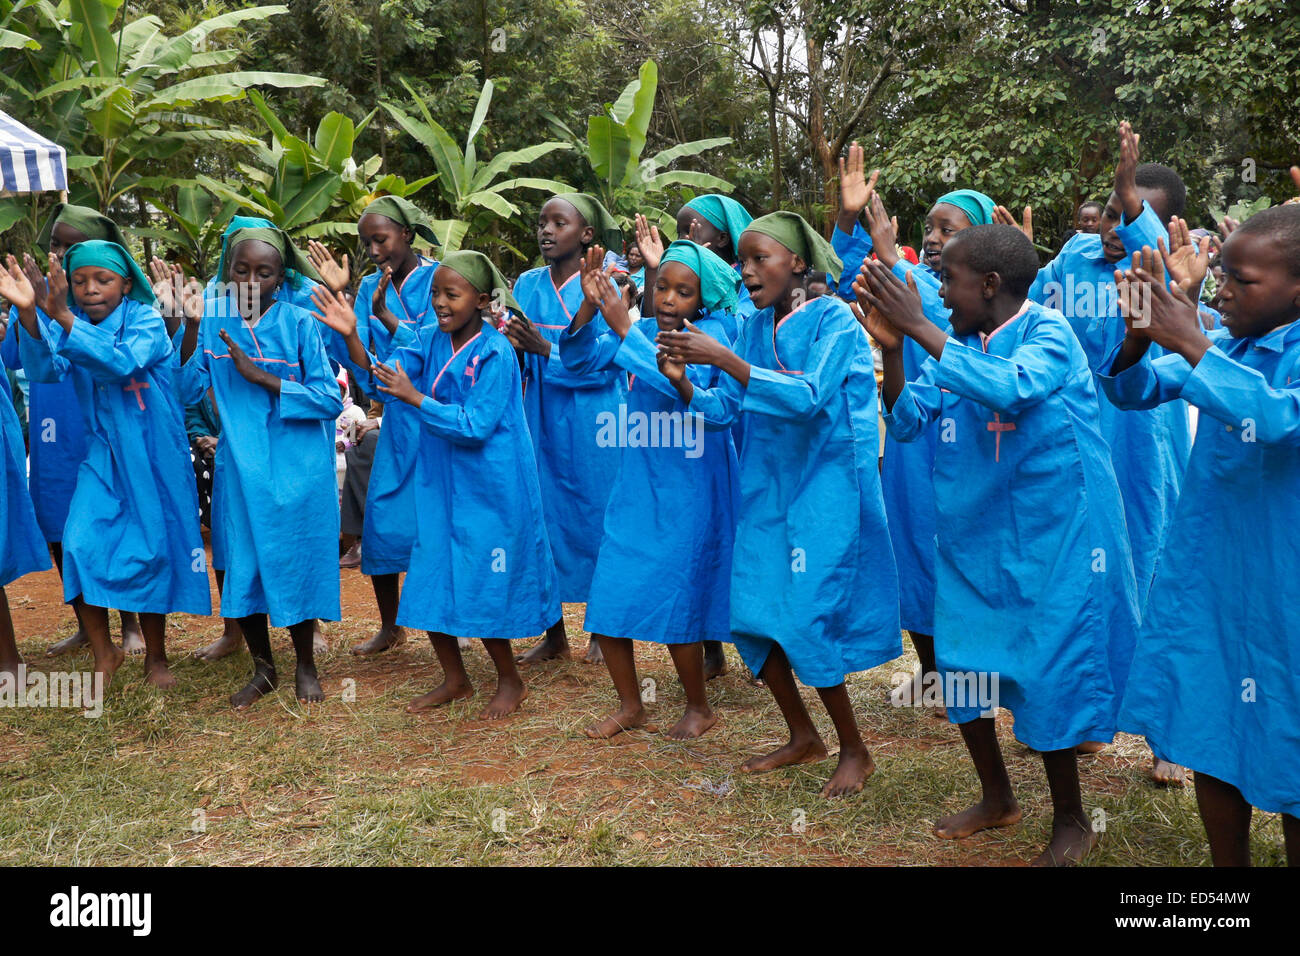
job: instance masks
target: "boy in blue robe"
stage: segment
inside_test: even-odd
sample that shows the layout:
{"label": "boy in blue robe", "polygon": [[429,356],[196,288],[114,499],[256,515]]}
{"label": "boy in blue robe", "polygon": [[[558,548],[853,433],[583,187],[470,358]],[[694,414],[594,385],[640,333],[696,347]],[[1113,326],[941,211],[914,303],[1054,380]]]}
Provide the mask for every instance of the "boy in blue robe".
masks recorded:
{"label": "boy in blue robe", "polygon": [[1281,814],[1288,862],[1300,865],[1300,625],[1290,584],[1300,563],[1296,534],[1300,498],[1300,206],[1283,205],[1257,213],[1230,235],[1223,248],[1224,280],[1220,292],[1224,328],[1205,335],[1196,317],[1196,282],[1164,288],[1161,257],[1146,249],[1123,276],[1119,298],[1129,313],[1127,333],[1103,363],[1101,382],[1106,395],[1122,409],[1148,409],[1162,403],[1188,401],[1201,411],[1184,483],[1151,589],[1120,717],[1121,728],[1145,735],[1158,757],[1192,768],[1198,806],[1215,866],[1249,866],[1252,807]]}
{"label": "boy in blue robe", "polygon": [[[62,537],[78,468],[86,454],[86,438],[82,412],[71,378],[55,382],[30,381],[29,421],[37,426],[29,438],[30,458],[29,490],[38,521],[60,574],[62,565]],[[55,206],[37,238],[39,248],[61,260],[68,247],[91,238],[112,241],[126,248],[125,239],[115,222],[90,208],[61,202]],[[121,614],[122,648],[129,654],[143,653],[144,643],[137,616],[129,611]],[[16,330],[18,321],[16,308],[9,311],[9,326],[15,330],[0,347],[0,359],[11,369],[22,369]],[[79,617],[77,633],[49,646],[46,656],[58,656],[89,644]],[[33,261],[28,277],[33,284],[44,281]]]}
{"label": "boy in blue robe", "polygon": [[226,564],[221,596],[223,616],[237,619],[254,663],[254,677],[230,699],[235,709],[245,709],[278,685],[267,626],[288,627],[297,657],[294,692],[303,704],[324,700],[314,662],[314,620],[340,618],[337,560],[338,514],[334,451],[334,423],[343,406],[313,315],[275,294],[287,271],[309,268],[283,231],[250,227],[231,234],[220,280],[226,293],[205,297],[201,320],[187,314],[180,369],[183,400],[193,404],[211,387],[223,430],[216,454],[212,521],[220,530]]}
{"label": "boy in blue robe", "polygon": [[839,762],[822,795],[832,797],[860,791],[875,765],[859,733],[844,679],[848,673],[869,669],[899,656],[898,583],[887,530],[877,466],[878,422],[873,360],[868,340],[846,304],[830,297],[807,299],[803,279],[810,267],[838,277],[840,264],[826,241],[798,215],[782,211],[754,220],[739,239],[742,277],[759,312],[744,322],[734,351],[699,331],[660,331],[661,363],[712,364],[725,373],[713,389],[696,388],[684,375],[674,383],[687,406],[713,424],[727,426],[742,412],[747,420],[740,460],[740,502],[730,588],[731,636],[749,668],[769,686],[790,730],[790,743],[742,765],[745,773],[826,759],[828,752],[800,697],[794,677],[816,688],[834,723],[840,744]]}
{"label": "boy in blue robe", "polygon": [[[357,222],[361,244],[376,269],[361,279],[353,306],[365,349],[385,363],[400,341],[411,340],[432,320],[431,289],[438,262],[415,251],[414,242],[437,245],[436,236],[424,212],[403,197],[384,196],[368,204]],[[360,547],[362,573],[370,577],[381,619],[380,631],[351,650],[357,656],[373,655],[405,643],[406,633],[396,622],[400,600],[400,574],[407,572],[415,536],[414,513],[414,484],[420,427],[418,413],[403,402],[386,404],[367,487]],[[335,332],[326,330],[325,336],[330,357],[342,365],[367,396],[382,403],[387,401],[370,369],[358,367],[349,357],[347,343]],[[346,255],[341,268],[322,245],[313,242],[309,248],[331,291],[337,294],[347,288]]]}
{"label": "boy in blue robe", "polygon": [[560,613],[559,586],[547,536],[533,446],[525,417],[519,363],[511,342],[488,321],[494,303],[520,311],[499,272],[483,254],[463,250],[446,255],[433,278],[432,307],[437,317],[416,335],[402,329],[402,345],[392,353],[390,366],[367,353],[357,332],[355,316],[340,297],[319,297],[317,317],[346,339],[352,362],[377,376],[382,393],[415,409],[420,425],[414,496],[416,536],[398,615],[400,625],[426,629],[443,670],[443,683],[407,706],[412,714],[474,694],[457,638],[480,637],[497,670],[497,688],[480,717],[497,720],[515,712],[527,696],[509,642],[534,635],[551,626]]}
{"label": "boy in blue robe", "polygon": [[[594,244],[617,249],[621,244],[621,230],[599,201],[587,194],[569,193],[549,198],[539,213],[537,236],[545,266],[525,272],[517,278],[513,291],[523,313],[511,317],[502,330],[523,357],[524,401],[539,470],[540,484],[549,538],[560,583],[562,603],[588,602],[609,494],[619,469],[621,449],[601,446],[595,424],[603,414],[617,414],[627,395],[627,374],[616,365],[580,375],[564,367],[557,350],[560,337],[584,305],[579,267],[586,250]],[[543,641],[518,658],[525,666],[570,655],[563,617],[547,630]],[[600,644],[592,637],[584,658],[593,664],[600,661]],[[597,335],[608,330],[603,317],[593,318]]]}
{"label": "boy in blue robe", "polygon": [[[634,657],[633,638],[667,645],[686,695],[686,712],[665,735],[676,740],[701,736],[718,721],[707,700],[703,642],[729,639],[729,593],[738,481],[736,454],[729,429],[706,430],[701,418],[688,410],[672,381],[686,375],[700,389],[715,387],[721,372],[712,366],[667,366],[667,375],[659,370],[653,338],[659,330],[682,330],[688,323],[728,347],[732,344],[717,314],[735,310],[735,274],[728,264],[699,244],[683,240],[671,244],[656,271],[655,314],[633,324],[623,297],[600,269],[599,248],[589,250],[581,274],[587,305],[560,339],[560,353],[565,366],[580,373],[614,365],[627,371],[631,379],[626,415],[603,423],[613,441],[626,445],[618,477],[611,493],[584,627],[597,638],[619,697],[619,710],[585,730],[591,738],[607,738],[646,722]],[[610,330],[596,335],[585,315],[598,309]]]}
{"label": "boy in blue robe", "polygon": [[[1053,803],[1052,838],[1035,865],[1062,865],[1078,862],[1097,841],[1081,801],[1075,747],[1085,740],[1111,740],[1140,615],[1118,487],[1099,425],[1095,389],[1086,356],[1063,316],[1025,299],[1039,267],[1033,244],[1013,225],[979,225],[959,232],[942,250],[941,294],[951,313],[951,333],[925,318],[915,278],[903,283],[881,263],[871,262],[855,286],[872,335],[884,350],[886,425],[900,441],[911,441],[933,426],[940,430],[932,473],[937,516],[935,646],[950,721],[958,723],[980,779],[983,797],[974,807],[938,821],[934,832],[949,840],[1020,821],[1020,813],[998,744],[993,714],[999,705],[1014,712],[1016,738],[1042,753]],[[902,352],[904,334],[918,342],[930,356],[912,381],[905,377]]]}
{"label": "boy in blue robe", "polygon": [[50,255],[48,281],[32,283],[10,257],[9,279],[0,290],[19,309],[19,350],[29,377],[42,382],[72,378],[83,411],[88,453],[80,465],[63,537],[64,599],[78,607],[105,688],[125,656],[109,639],[108,607],[137,612],[146,644],[144,666],[146,681],[164,689],[175,684],[165,653],[165,615],[174,612],[208,615],[211,611],[205,556],[198,521],[198,506],[180,408],[171,383],[171,344],[147,279],[118,243],[91,239],[68,248],[62,262]]}

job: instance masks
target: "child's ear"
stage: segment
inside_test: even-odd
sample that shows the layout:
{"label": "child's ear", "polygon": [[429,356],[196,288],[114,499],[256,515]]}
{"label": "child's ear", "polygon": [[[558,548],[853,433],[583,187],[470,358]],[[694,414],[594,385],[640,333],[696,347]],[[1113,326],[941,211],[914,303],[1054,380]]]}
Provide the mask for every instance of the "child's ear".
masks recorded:
{"label": "child's ear", "polygon": [[589,247],[594,241],[595,237],[594,228],[588,225],[583,230],[581,234],[581,242],[584,248]]}
{"label": "child's ear", "polygon": [[793,273],[797,275],[802,276],[806,274],[809,268],[802,258],[796,254],[794,257],[793,269]]}
{"label": "child's ear", "polygon": [[409,227],[403,227],[403,236],[405,243],[409,246],[413,244],[416,235],[413,229]]}
{"label": "child's ear", "polygon": [[984,275],[983,296],[986,301],[990,301],[996,297],[1000,289],[1002,283],[1001,276],[995,272],[991,272]]}
{"label": "child's ear", "polygon": [[130,276],[124,277],[123,295],[128,296],[132,290],[133,286],[133,281]]}
{"label": "child's ear", "polygon": [[478,309],[481,311],[485,311],[490,310],[492,297],[489,294],[480,292],[478,299]]}

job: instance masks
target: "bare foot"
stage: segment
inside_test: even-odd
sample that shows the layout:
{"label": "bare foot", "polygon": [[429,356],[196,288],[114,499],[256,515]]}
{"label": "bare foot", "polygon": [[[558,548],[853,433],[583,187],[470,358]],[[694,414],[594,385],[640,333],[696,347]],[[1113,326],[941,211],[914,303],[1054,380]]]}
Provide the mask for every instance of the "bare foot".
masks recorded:
{"label": "bare foot", "polygon": [[924,708],[933,716],[939,719],[947,719],[947,713],[944,703],[942,679],[936,672],[924,673],[919,670],[913,674],[911,679],[892,688],[889,695],[891,706]]}
{"label": "bare foot", "polygon": [[601,721],[586,728],[585,733],[590,739],[606,739],[611,738],[624,731],[645,725],[647,717],[645,709],[638,704],[637,708],[633,711],[620,709]]}
{"label": "bare foot", "polygon": [[1157,758],[1153,756],[1153,765],[1150,771],[1150,777],[1157,785],[1185,787],[1187,782],[1187,773],[1185,767]]}
{"label": "bare foot", "polygon": [[704,641],[704,675],[706,682],[727,674],[727,665],[722,642]]}
{"label": "bare foot", "polygon": [[589,640],[589,644],[583,658],[584,662],[590,664],[599,664],[604,663],[603,654],[598,641],[594,637]]}
{"label": "bare foot", "polygon": [[325,637],[319,621],[315,621],[313,631],[313,655],[324,655],[328,653],[330,648],[328,641]]}
{"label": "bare foot", "polygon": [[276,689],[278,685],[278,678],[275,669],[261,662],[255,662],[255,672],[251,680],[240,690],[231,696],[231,704],[235,709],[240,710],[246,709],[262,697]]}
{"label": "bare foot", "polygon": [[207,662],[215,661],[238,652],[243,646],[243,639],[238,625],[226,627],[221,637],[193,653],[197,659]]}
{"label": "bare foot", "polygon": [[817,762],[826,759],[829,755],[825,745],[819,737],[801,741],[792,741],[768,754],[752,758],[742,765],[741,771],[747,773],[758,773],[771,771],[783,766]]}
{"label": "bare foot", "polygon": [[49,647],[46,652],[46,657],[56,657],[89,645],[89,641],[83,630],[79,629],[76,633],[69,637],[57,642]]}
{"label": "bare foot", "polygon": [[353,647],[351,653],[357,656],[371,656],[405,644],[407,639],[405,628],[395,626],[391,628],[383,627],[371,638]]}
{"label": "bare foot", "polygon": [[445,682],[432,691],[413,700],[406,708],[407,713],[416,713],[444,705],[454,700],[467,698],[473,696],[474,692],[472,685],[467,683],[450,686]]}
{"label": "bare foot", "polygon": [[548,638],[544,637],[540,643],[525,653],[515,656],[516,663],[524,667],[558,659],[569,659],[571,655],[567,644],[552,643]]}
{"label": "bare foot", "polygon": [[865,780],[874,773],[875,766],[868,750],[864,748],[845,751],[842,747],[836,770],[821,792],[822,797],[833,798],[859,792],[863,789]]}
{"label": "bare foot", "polygon": [[934,827],[935,835],[945,839],[960,839],[985,829],[1014,825],[1021,820],[1022,814],[1017,801],[1013,797],[1009,804],[995,804],[984,799],[967,810],[941,819]]}
{"label": "bare foot", "polygon": [[295,693],[300,703],[318,703],[324,701],[324,696],[314,664],[307,665],[299,661],[296,668],[295,679]]}
{"label": "bare foot", "polygon": [[123,615],[122,628],[122,649],[129,655],[135,656],[145,654],[146,646],[137,617],[133,614],[129,618]]}
{"label": "bare foot", "polygon": [[94,671],[102,675],[103,681],[102,685],[105,691],[109,688],[115,673],[125,659],[124,651],[110,643],[108,656],[107,660],[102,661],[97,658],[94,665]]}
{"label": "bare foot", "polygon": [[716,714],[709,708],[698,710],[688,707],[679,721],[664,734],[667,738],[678,740],[682,740],[698,738],[714,726],[718,721]]}
{"label": "bare foot", "polygon": [[1085,741],[1076,746],[1075,750],[1076,754],[1083,755],[1092,755],[1101,752],[1106,746],[1104,743],[1095,741]]}
{"label": "bare foot", "polygon": [[528,689],[522,681],[499,682],[496,691],[478,717],[483,720],[496,720],[501,719],[517,711],[522,703],[528,696]]}
{"label": "bare foot", "polygon": [[160,689],[169,689],[177,685],[177,680],[170,670],[166,659],[152,660],[147,657],[144,665],[146,682]]}
{"label": "bare foot", "polygon": [[1048,846],[1030,865],[1038,867],[1045,866],[1067,866],[1077,864],[1099,841],[1099,835],[1093,831],[1089,824],[1073,820],[1054,821],[1051,841]]}

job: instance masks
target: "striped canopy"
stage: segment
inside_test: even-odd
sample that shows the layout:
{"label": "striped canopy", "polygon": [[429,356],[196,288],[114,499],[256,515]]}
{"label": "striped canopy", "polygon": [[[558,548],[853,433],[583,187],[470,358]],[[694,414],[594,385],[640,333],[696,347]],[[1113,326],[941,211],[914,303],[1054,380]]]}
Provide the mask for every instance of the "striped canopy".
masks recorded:
{"label": "striped canopy", "polygon": [[6,192],[17,193],[63,190],[67,189],[66,150],[32,131],[0,110],[0,185]]}

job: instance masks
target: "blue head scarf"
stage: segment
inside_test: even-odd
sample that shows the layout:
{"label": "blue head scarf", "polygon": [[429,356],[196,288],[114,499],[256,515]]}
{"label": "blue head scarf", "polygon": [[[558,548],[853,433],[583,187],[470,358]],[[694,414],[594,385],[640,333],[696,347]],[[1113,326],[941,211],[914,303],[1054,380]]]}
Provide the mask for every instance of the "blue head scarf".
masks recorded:
{"label": "blue head scarf", "polygon": [[699,277],[701,304],[708,311],[734,311],[737,304],[737,286],[741,279],[732,267],[710,250],[688,240],[677,240],[670,244],[661,261],[661,266],[670,262],[682,263]]}
{"label": "blue head scarf", "polygon": [[964,189],[950,192],[940,197],[934,204],[948,204],[960,209],[967,217],[973,225],[989,225],[993,223],[993,212],[995,205],[992,199],[985,194],[974,190]]}
{"label": "blue head scarf", "polygon": [[132,287],[127,296],[146,305],[154,305],[155,299],[152,287],[143,272],[122,246],[115,242],[104,240],[88,240],[69,247],[62,260],[62,267],[69,279],[68,304],[75,305],[71,280],[72,275],[76,269],[87,266],[104,268],[132,281]]}

